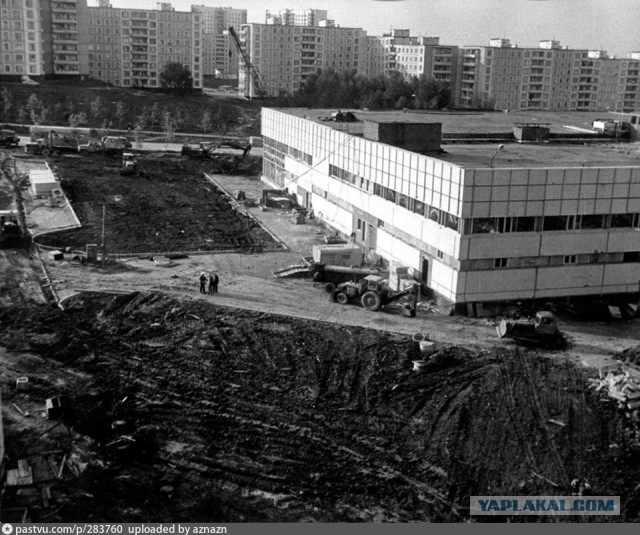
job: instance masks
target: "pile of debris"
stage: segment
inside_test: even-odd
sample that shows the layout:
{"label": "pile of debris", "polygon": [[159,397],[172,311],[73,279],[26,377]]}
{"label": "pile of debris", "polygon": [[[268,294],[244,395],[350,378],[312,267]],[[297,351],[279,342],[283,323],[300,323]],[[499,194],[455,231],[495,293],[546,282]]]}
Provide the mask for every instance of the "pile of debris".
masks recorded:
{"label": "pile of debris", "polygon": [[613,399],[617,400],[621,409],[632,411],[631,416],[637,421],[640,417],[640,380],[640,376],[634,375],[632,371],[620,367],[615,371],[608,371],[604,377],[602,370],[600,379],[590,379],[589,382],[596,391],[607,389],[608,396]]}

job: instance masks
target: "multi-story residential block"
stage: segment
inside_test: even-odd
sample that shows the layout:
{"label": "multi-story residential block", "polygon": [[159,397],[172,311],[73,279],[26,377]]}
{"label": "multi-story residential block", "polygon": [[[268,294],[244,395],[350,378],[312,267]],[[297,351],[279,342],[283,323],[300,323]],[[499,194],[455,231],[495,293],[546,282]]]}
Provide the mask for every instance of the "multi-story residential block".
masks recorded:
{"label": "multi-story residential block", "polygon": [[65,0],[42,3],[38,0],[0,0],[0,34],[2,46],[2,52],[0,56],[0,71],[4,74],[31,75],[38,76],[50,72],[79,72],[77,11],[76,4],[84,5],[84,0],[72,1]]}
{"label": "multi-story residential block", "polygon": [[489,47],[463,47],[462,78],[466,82],[460,85],[459,105],[472,107],[479,102],[491,102],[496,109],[527,109],[583,111],[606,110],[632,111],[637,108],[640,89],[637,73],[640,68],[640,59],[631,54],[629,58],[610,58],[604,50],[578,50],[561,47],[558,41],[541,41],[538,48],[521,48],[511,45],[508,39],[492,39]]}
{"label": "multi-story residential block", "polygon": [[142,10],[113,8],[108,0],[99,0],[96,6],[87,6],[87,0],[0,0],[2,47],[0,70],[5,74],[60,75],[87,75],[120,86],[159,87],[161,71],[168,62],[178,62],[189,67],[193,75],[195,87],[202,87],[202,27],[199,13],[177,12],[167,3],[158,3],[158,10]]}
{"label": "multi-story residential block", "polygon": [[328,20],[328,13],[326,10],[306,9],[284,9],[272,12],[267,9],[265,20],[266,24],[286,25],[309,26],[319,26],[321,22]]}
{"label": "multi-story residential block", "polygon": [[191,10],[200,14],[204,35],[204,45],[202,49],[202,59],[203,75],[216,75],[226,77],[238,77],[238,53],[232,38],[229,34],[228,27],[238,28],[247,22],[247,11],[243,9],[236,9],[229,7],[209,7],[202,5],[192,5]]}
{"label": "multi-story residential block", "polygon": [[181,63],[189,68],[193,77],[195,87],[202,87],[202,68],[201,63],[203,39],[199,13],[177,12],[167,3],[158,4],[159,10],[144,10],[113,8],[105,1],[98,7],[89,7],[87,11],[88,19],[88,74],[93,77],[122,87],[160,87],[160,75],[167,63]]}
{"label": "multi-story residential block", "polygon": [[[366,72],[367,52],[367,43],[366,32],[359,28],[345,28],[330,26],[306,26],[263,24],[247,24],[242,26],[239,35],[243,46],[252,63],[261,75],[263,86],[269,96],[294,93],[308,77],[319,69],[333,68],[337,72]],[[247,69],[242,67],[239,74],[239,92],[250,99],[257,96],[255,85]]]}
{"label": "multi-story residential block", "polygon": [[500,162],[494,145],[451,145],[443,155],[413,143],[425,137],[414,133],[438,132],[435,124],[419,119],[409,123],[405,113],[356,112],[360,123],[351,124],[348,132],[336,124],[323,122],[306,110],[283,110],[264,108],[262,119],[264,147],[263,180],[296,195],[301,206],[312,207],[317,217],[344,237],[352,237],[370,257],[407,266],[412,276],[437,293],[443,302],[455,304],[574,296],[632,293],[640,291],[640,170],[637,155],[621,153],[604,145],[584,147],[584,157],[589,165],[576,166],[576,147],[516,144],[504,149],[506,161]]}

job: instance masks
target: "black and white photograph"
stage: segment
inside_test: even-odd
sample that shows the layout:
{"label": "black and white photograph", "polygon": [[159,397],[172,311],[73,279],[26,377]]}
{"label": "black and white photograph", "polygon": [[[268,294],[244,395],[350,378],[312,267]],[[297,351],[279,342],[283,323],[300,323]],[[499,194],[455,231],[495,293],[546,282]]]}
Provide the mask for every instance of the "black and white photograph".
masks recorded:
{"label": "black and white photograph", "polygon": [[46,533],[143,535],[147,534],[246,533],[407,529],[422,534],[421,524],[639,523],[640,515],[640,0],[129,0],[0,0],[0,524],[3,535]]}

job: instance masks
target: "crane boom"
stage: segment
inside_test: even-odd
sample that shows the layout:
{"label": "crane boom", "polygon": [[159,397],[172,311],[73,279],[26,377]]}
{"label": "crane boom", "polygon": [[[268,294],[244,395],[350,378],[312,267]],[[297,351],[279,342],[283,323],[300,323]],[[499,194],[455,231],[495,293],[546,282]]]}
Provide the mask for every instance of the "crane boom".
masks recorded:
{"label": "crane boom", "polygon": [[246,71],[250,76],[255,88],[258,98],[266,98],[267,92],[262,81],[262,78],[259,71],[256,66],[252,63],[250,58],[238,35],[233,26],[228,29],[233,39],[237,49],[243,61]]}

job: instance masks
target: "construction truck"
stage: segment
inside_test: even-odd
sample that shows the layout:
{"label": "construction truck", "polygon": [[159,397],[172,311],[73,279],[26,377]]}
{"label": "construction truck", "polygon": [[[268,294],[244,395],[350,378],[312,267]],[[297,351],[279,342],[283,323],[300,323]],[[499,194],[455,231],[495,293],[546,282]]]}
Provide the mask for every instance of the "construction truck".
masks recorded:
{"label": "construction truck", "polygon": [[241,155],[237,156],[239,162],[243,161],[247,157],[250,152],[252,148],[251,144],[244,145],[236,142],[227,141],[218,144],[212,147],[209,151],[209,157],[212,159],[216,159],[220,156],[226,154],[218,149],[228,148],[235,149],[243,152]]}
{"label": "construction truck", "polygon": [[60,133],[53,129],[42,137],[38,137],[34,142],[32,137],[32,142],[25,144],[25,152],[31,154],[41,154],[45,156],[53,155],[57,155],[65,151],[70,151],[77,152],[79,146],[82,140],[78,135],[71,133]]}
{"label": "construction truck", "polygon": [[8,148],[13,147],[17,147],[19,144],[19,138],[14,130],[8,129],[0,129],[0,147],[4,147]]}
{"label": "construction truck", "polygon": [[137,160],[135,154],[131,153],[123,153],[122,160],[122,165],[120,171],[120,175],[125,176],[132,176],[137,174],[138,170],[137,164]]}
{"label": "construction truck", "polygon": [[187,156],[191,158],[209,158],[209,151],[216,145],[212,142],[200,142],[198,143],[188,143],[183,145],[181,149],[181,156]]}
{"label": "construction truck", "polygon": [[131,143],[125,136],[105,136],[98,140],[91,140],[87,143],[80,144],[78,147],[78,151],[82,154],[101,152],[107,154],[118,154],[123,152],[124,150],[133,148]]}
{"label": "construction truck", "polygon": [[499,338],[509,338],[521,343],[552,347],[562,347],[565,343],[565,338],[558,328],[556,320],[551,311],[538,311],[533,319],[525,318],[527,319],[507,320],[504,317],[496,327]]}
{"label": "construction truck", "polygon": [[341,304],[346,304],[352,301],[359,300],[360,304],[368,310],[377,311],[390,304],[398,301],[406,297],[410,297],[410,301],[409,305],[415,314],[415,309],[417,302],[419,290],[419,284],[413,284],[402,290],[398,291],[394,291],[389,287],[388,280],[380,276],[374,275],[369,275],[358,281],[351,281],[339,284],[330,296],[331,301]]}

